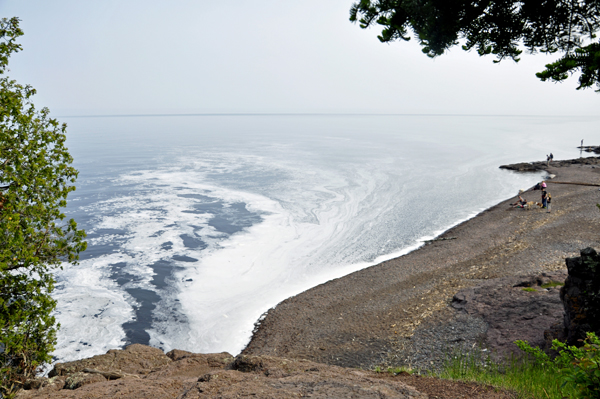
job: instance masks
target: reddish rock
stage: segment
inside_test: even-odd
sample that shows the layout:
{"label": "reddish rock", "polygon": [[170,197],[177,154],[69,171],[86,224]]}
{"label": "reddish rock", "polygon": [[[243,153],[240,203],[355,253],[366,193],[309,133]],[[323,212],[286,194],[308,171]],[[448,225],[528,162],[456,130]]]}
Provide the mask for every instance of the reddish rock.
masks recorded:
{"label": "reddish rock", "polygon": [[70,375],[76,372],[82,372],[86,369],[117,373],[123,376],[127,374],[144,375],[173,361],[159,349],[139,344],[134,344],[129,346],[124,350],[110,350],[104,355],[95,356],[91,358],[65,363],[57,363],[49,373],[49,377]]}
{"label": "reddish rock", "polygon": [[124,350],[111,350],[105,355],[57,365],[53,372],[55,377],[33,379],[19,395],[19,399],[59,399],[124,398],[139,399],[176,398],[185,399],[208,398],[234,398],[248,396],[263,398],[295,398],[305,396],[320,398],[381,398],[424,399],[428,396],[398,380],[392,380],[385,374],[320,364],[305,360],[293,360],[264,356],[240,356],[235,359],[228,353],[210,354],[198,354],[177,350],[172,351],[165,355],[159,349],[134,344]]}
{"label": "reddish rock", "polygon": [[215,354],[199,354],[177,350],[173,350],[166,354],[174,361],[165,366],[148,374],[147,379],[156,380],[166,378],[178,378],[182,379],[191,378],[195,378],[216,369],[223,369],[235,360],[232,355],[226,352]]}
{"label": "reddish rock", "polygon": [[99,382],[104,382],[108,380],[105,377],[97,373],[93,373],[77,372],[68,376],[65,381],[63,388],[72,390],[77,389],[85,385],[91,384]]}

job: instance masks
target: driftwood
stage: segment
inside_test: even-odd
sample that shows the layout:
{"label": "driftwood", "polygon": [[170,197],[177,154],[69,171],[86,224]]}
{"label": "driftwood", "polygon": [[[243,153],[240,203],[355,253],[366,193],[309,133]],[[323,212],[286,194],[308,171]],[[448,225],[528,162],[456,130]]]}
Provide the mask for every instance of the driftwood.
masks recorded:
{"label": "driftwood", "polygon": [[600,184],[594,183],[573,182],[563,182],[547,181],[547,183],[556,184],[565,184],[576,185],[589,186],[593,186],[600,187]]}
{"label": "driftwood", "polygon": [[438,238],[429,240],[425,240],[422,242],[431,242],[440,241],[453,240],[457,238],[458,237],[449,237],[445,238]]}

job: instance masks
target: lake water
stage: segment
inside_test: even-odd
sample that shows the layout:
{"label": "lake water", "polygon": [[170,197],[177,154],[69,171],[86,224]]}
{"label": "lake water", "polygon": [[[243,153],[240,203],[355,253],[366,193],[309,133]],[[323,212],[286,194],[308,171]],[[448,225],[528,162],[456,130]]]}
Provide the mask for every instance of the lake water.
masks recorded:
{"label": "lake water", "polygon": [[580,140],[597,145],[600,117],[542,117],[367,115],[197,115],[191,116],[69,117],[59,118],[68,124],[68,145],[80,172],[76,191],[70,196],[66,213],[88,232],[88,247],[78,266],[67,265],[56,274],[57,320],[62,324],[54,357],[62,362],[98,354],[132,343],[148,344],[167,350],[175,348],[197,352],[240,352],[249,340],[254,324],[264,312],[284,299],[316,285],[413,250],[427,239],[538,182],[543,174],[520,175],[497,169],[502,164],[543,159],[552,151],[556,159],[577,158]]}

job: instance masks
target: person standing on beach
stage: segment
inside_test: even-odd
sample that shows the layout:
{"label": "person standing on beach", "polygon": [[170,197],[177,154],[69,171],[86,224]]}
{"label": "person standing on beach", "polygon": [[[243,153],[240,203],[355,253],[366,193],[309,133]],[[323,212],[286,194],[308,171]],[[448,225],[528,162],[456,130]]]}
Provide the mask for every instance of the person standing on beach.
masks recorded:
{"label": "person standing on beach", "polygon": [[541,195],[542,203],[542,207],[543,209],[547,209],[547,194],[546,189],[544,186],[542,189]]}
{"label": "person standing on beach", "polygon": [[549,164],[550,160],[550,156],[548,155],[546,155],[547,159],[547,167]]}
{"label": "person standing on beach", "polygon": [[551,199],[552,201],[551,194],[549,193],[547,193],[547,212],[550,213],[551,211]]}
{"label": "person standing on beach", "polygon": [[549,158],[550,162],[554,161],[553,160],[553,155],[554,154],[550,153]]}

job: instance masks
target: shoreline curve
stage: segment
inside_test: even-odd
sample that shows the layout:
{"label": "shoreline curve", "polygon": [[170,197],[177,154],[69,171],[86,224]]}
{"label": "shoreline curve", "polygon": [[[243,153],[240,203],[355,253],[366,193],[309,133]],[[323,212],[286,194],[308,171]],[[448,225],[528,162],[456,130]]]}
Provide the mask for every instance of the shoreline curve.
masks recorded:
{"label": "shoreline curve", "polygon": [[[537,172],[544,170],[557,176],[548,184],[553,200],[552,213],[539,209],[529,211],[509,208],[510,199],[503,201],[440,233],[437,238],[457,237],[452,240],[433,241],[425,244],[406,254],[377,264],[319,285],[283,301],[267,312],[257,324],[250,341],[241,354],[248,355],[267,355],[310,360],[339,366],[369,368],[379,365],[405,365],[408,351],[405,347],[414,335],[433,327],[454,322],[457,313],[451,309],[452,298],[459,290],[474,286],[488,280],[563,270],[565,257],[577,256],[579,249],[589,246],[600,247],[600,239],[594,230],[600,220],[600,215],[595,205],[600,199],[597,187],[556,183],[573,182],[600,183],[600,156],[564,161],[555,161],[548,165],[535,165]],[[442,337],[432,337],[431,346],[453,346]],[[527,199],[536,200],[538,193],[529,189],[525,194]]]}

